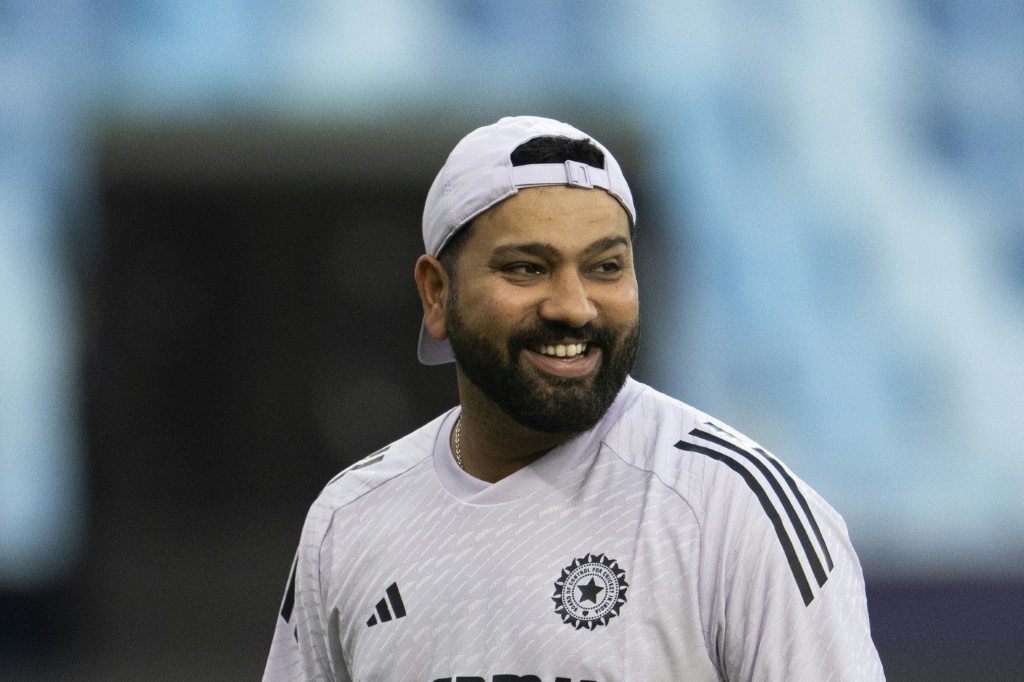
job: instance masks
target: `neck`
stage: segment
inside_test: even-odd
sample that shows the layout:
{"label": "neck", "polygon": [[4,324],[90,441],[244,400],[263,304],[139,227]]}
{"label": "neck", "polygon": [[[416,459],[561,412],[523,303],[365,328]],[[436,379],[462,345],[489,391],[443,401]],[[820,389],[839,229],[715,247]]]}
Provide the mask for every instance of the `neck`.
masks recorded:
{"label": "neck", "polygon": [[[460,442],[463,467],[467,473],[481,480],[494,483],[520,470],[538,459],[555,447],[573,438],[576,434],[548,434],[530,429],[513,420],[465,377],[461,370],[457,370],[460,401],[462,408]],[[454,452],[454,433],[452,447]]]}

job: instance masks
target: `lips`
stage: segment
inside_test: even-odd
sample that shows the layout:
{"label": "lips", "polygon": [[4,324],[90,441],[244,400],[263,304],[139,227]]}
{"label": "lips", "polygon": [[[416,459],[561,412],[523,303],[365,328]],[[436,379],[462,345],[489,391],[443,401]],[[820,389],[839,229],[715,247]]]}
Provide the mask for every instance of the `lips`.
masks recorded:
{"label": "lips", "polygon": [[594,371],[600,363],[602,355],[601,349],[595,345],[587,343],[574,343],[572,344],[556,344],[538,345],[532,349],[528,348],[523,350],[523,354],[534,365],[543,372],[552,375],[565,378],[575,378],[585,376]]}

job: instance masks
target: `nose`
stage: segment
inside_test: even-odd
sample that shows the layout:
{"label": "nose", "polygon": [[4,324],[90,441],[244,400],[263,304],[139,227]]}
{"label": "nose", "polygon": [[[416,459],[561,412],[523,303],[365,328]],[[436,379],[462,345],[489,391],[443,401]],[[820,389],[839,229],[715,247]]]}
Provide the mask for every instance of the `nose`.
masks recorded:
{"label": "nose", "polygon": [[539,313],[543,319],[561,322],[575,328],[581,327],[595,319],[598,313],[597,308],[591,298],[585,283],[576,272],[564,271],[551,280],[550,288],[540,306]]}

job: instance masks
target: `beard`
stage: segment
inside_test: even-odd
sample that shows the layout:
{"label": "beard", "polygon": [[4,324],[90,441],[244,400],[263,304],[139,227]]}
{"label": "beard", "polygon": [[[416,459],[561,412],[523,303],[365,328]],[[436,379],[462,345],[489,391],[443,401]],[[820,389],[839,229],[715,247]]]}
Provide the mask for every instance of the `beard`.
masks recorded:
{"label": "beard", "polygon": [[[591,323],[578,328],[554,321],[544,321],[534,328],[516,332],[507,339],[506,353],[502,353],[499,344],[466,328],[454,305],[449,305],[446,322],[449,339],[457,364],[467,378],[507,415],[524,427],[548,434],[574,434],[589,430],[598,423],[619,393],[634,363],[639,344],[639,322],[617,332]],[[603,356],[595,371],[586,376],[569,378],[528,372],[522,367],[521,351],[534,349],[543,344],[553,344],[566,337],[588,339],[588,353],[599,347]]]}

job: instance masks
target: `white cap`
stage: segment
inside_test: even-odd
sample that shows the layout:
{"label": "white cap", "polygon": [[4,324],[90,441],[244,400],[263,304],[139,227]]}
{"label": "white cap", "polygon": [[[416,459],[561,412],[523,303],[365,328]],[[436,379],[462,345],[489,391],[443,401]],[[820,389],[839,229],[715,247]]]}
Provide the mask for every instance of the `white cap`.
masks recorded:
{"label": "white cap", "polygon": [[[629,215],[632,225],[637,221],[630,189],[616,160],[604,146],[575,127],[552,119],[531,116],[503,117],[497,123],[474,130],[457,144],[431,186],[425,203],[423,219],[423,237],[427,254],[437,256],[457,231],[478,215],[518,192],[520,188],[545,185],[568,185],[587,188],[601,187],[618,200]],[[513,166],[510,158],[513,150],[535,137],[560,136],[591,141],[604,155],[604,168],[600,169],[574,161],[559,163]],[[422,364],[437,365],[454,361],[450,343],[433,339],[423,323],[420,333],[418,356]]]}

